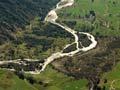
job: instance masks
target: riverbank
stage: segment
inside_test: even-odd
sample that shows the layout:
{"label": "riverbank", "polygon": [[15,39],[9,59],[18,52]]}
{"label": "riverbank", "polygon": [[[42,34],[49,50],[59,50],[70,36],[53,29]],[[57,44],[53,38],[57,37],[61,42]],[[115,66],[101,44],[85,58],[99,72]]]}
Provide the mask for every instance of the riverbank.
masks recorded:
{"label": "riverbank", "polygon": [[[86,78],[89,82],[90,87],[89,85],[90,88],[92,83],[94,84],[94,88],[101,88],[101,89],[104,87],[100,87],[99,84],[100,84],[99,82],[100,80],[105,81],[101,79],[103,74],[105,73],[109,73],[112,69],[112,68],[116,66],[116,64],[120,61],[119,57],[120,58],[119,52],[120,48],[119,43],[120,45],[120,41],[119,37],[104,37],[100,38],[97,38],[98,44],[96,48],[85,53],[78,53],[72,57],[66,57],[58,59],[53,62],[52,61],[53,68],[59,71],[60,72],[64,72],[62,73],[69,75],[67,76],[72,76],[76,78],[77,79],[79,79]],[[95,90],[97,89],[92,89]],[[105,87],[107,87],[106,85]]]}

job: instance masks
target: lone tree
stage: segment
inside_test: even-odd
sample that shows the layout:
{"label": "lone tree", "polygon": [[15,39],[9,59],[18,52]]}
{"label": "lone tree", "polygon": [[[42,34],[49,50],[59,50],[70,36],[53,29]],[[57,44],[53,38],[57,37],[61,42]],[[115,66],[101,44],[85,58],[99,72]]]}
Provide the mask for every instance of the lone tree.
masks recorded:
{"label": "lone tree", "polygon": [[94,0],[91,1],[94,2]]}
{"label": "lone tree", "polygon": [[37,83],[36,82],[36,80],[32,77],[30,76],[26,78],[29,82],[31,84]]}

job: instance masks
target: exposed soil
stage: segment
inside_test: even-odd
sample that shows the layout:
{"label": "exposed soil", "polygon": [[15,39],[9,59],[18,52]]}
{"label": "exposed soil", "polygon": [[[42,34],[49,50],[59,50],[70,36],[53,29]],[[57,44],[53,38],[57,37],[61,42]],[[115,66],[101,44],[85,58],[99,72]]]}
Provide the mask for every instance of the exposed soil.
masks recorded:
{"label": "exposed soil", "polygon": [[103,37],[105,38],[101,38],[99,39],[98,37],[98,46],[94,49],[84,53],[79,53],[75,55],[72,57],[66,57],[59,59],[58,59],[52,63],[53,67],[54,68],[59,71],[64,73],[70,76],[72,76],[76,78],[76,79],[85,78],[89,80],[89,88],[93,82],[95,90],[100,90],[102,89],[97,89],[96,88],[100,88],[101,87],[97,87],[97,83],[98,84],[100,79],[100,75],[103,73],[111,70],[114,64],[115,66],[116,62],[120,61],[119,57],[120,57],[119,53],[117,49],[120,49],[120,38],[118,37]]}

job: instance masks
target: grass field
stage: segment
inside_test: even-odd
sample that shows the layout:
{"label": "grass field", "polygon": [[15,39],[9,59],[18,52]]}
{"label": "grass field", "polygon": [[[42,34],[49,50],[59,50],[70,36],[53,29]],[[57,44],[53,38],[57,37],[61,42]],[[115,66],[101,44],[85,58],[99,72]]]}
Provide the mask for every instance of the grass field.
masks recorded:
{"label": "grass field", "polygon": [[29,83],[26,79],[22,80],[17,77],[16,75],[11,72],[2,70],[0,70],[0,90],[87,90],[87,86],[86,86],[88,82],[87,80],[83,79],[79,80],[75,80],[73,77],[69,77],[65,75],[62,73],[58,72],[55,70],[54,70],[49,66],[45,71],[38,75],[34,75],[26,74],[26,76],[31,76],[37,81],[35,82],[40,82],[40,80],[43,84],[36,83],[32,84]]}
{"label": "grass field", "polygon": [[[61,22],[66,21],[70,22],[68,21],[76,21],[76,23],[73,27],[73,29],[80,31],[86,31],[83,29],[87,28],[90,29],[89,25],[93,26],[95,28],[91,31],[89,31],[95,35],[99,33],[100,35],[105,36],[120,36],[120,0],[93,0],[93,3],[92,0],[75,0],[75,4],[71,7],[65,8],[59,11],[58,12],[60,17],[59,20]],[[90,11],[94,11],[96,15],[96,17],[94,21],[89,17],[88,17],[90,13]],[[88,16],[87,17],[87,18],[84,17]]]}
{"label": "grass field", "polygon": [[[113,70],[107,73],[103,74],[100,85],[101,86],[103,87],[104,86],[107,88],[104,90],[120,90],[120,63],[119,63],[112,69]],[[104,81],[106,78],[107,82],[105,83],[103,83],[103,79]]]}
{"label": "grass field", "polygon": [[33,77],[37,80],[39,81],[37,82],[42,81],[44,84],[37,87],[41,90],[87,90],[87,86],[86,86],[88,82],[88,81],[84,79],[76,80],[72,77],[67,77],[69,76],[65,75],[64,74],[52,69],[50,66],[48,67],[47,68],[47,69],[39,75],[34,75]]}
{"label": "grass field", "polygon": [[26,81],[27,80],[22,80],[20,79],[15,75],[11,72],[2,70],[0,70],[0,90],[38,90]]}

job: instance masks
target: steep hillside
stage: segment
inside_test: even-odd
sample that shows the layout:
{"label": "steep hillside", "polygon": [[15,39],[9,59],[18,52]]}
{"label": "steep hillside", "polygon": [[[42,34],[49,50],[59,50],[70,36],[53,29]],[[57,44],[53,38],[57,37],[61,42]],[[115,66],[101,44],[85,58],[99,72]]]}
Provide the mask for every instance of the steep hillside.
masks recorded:
{"label": "steep hillside", "polygon": [[20,30],[24,29],[25,25],[30,23],[30,19],[31,21],[35,16],[39,16],[42,21],[43,19],[47,13],[59,0],[50,0],[52,1],[46,0],[0,0],[0,44],[4,43],[6,41],[13,39],[15,39],[15,35],[12,33],[16,31],[17,30],[15,29]]}

